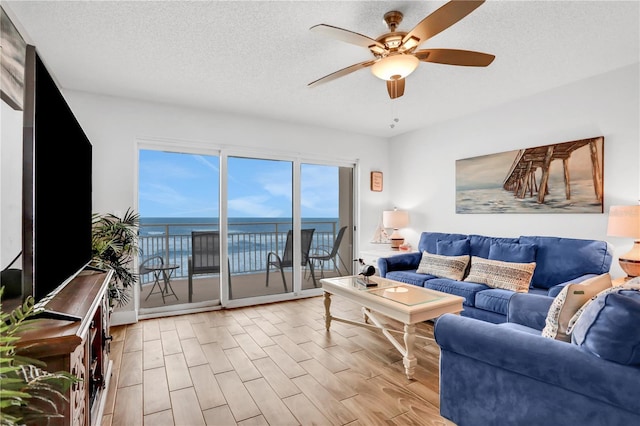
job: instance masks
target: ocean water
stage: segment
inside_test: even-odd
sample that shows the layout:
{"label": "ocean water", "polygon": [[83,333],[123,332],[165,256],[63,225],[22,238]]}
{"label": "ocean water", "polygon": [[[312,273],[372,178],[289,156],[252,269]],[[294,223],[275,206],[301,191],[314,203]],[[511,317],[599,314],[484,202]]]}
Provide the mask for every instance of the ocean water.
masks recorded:
{"label": "ocean water", "polygon": [[[168,231],[168,235],[191,235],[191,231],[214,231],[219,229],[218,218],[186,218],[140,217],[139,236],[165,235]],[[243,233],[285,233],[292,228],[292,218],[229,218],[228,234]],[[302,218],[302,228],[315,228],[316,232],[331,232],[338,227],[338,218]]]}
{"label": "ocean water", "polygon": [[579,180],[571,183],[571,200],[566,200],[564,184],[560,182],[550,184],[549,192],[543,204],[537,204],[537,193],[532,197],[527,196],[523,199],[516,198],[513,193],[500,188],[462,190],[456,191],[456,213],[466,214],[501,213],[602,213],[602,204],[597,200],[593,188],[593,182],[589,180]]}
{"label": "ocean water", "polygon": [[[252,273],[266,270],[266,263],[269,252],[275,252],[281,255],[286,242],[286,234],[292,227],[291,218],[230,218],[228,230],[228,255],[232,273]],[[170,263],[180,265],[179,269],[175,272],[175,277],[187,277],[188,258],[191,254],[191,231],[219,231],[218,218],[141,218],[139,230],[140,261],[157,254]],[[331,246],[338,230],[338,218],[302,218],[302,228],[315,228],[311,253],[321,247]],[[142,277],[143,284],[150,277]]]}

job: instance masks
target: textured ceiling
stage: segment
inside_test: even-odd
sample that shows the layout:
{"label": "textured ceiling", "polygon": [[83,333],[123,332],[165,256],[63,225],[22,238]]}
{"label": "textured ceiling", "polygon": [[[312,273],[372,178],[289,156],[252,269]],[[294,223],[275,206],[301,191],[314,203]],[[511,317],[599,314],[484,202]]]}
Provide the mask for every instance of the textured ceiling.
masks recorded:
{"label": "textured ceiling", "polygon": [[[342,68],[371,58],[369,50],[309,32],[311,26],[324,22],[376,38],[387,31],[381,17],[389,10],[399,10],[406,15],[399,29],[406,31],[446,2],[440,1],[215,1],[107,1],[3,1],[3,6],[34,45],[63,88],[277,119],[385,137],[389,137],[638,62],[640,54],[640,1],[488,1],[461,21],[424,43],[420,48],[441,47],[483,51],[497,56],[488,68],[472,68],[423,63],[406,80],[405,96],[390,101],[385,84],[366,69],[310,89],[307,83]],[[395,128],[389,128],[394,118],[400,118]]]}

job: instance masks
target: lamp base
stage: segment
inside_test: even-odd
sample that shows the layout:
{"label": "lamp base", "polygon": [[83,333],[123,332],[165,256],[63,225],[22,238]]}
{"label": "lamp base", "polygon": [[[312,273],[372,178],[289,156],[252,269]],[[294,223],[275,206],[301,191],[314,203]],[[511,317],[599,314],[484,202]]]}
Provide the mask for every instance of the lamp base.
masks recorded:
{"label": "lamp base", "polygon": [[404,238],[392,238],[390,239],[391,243],[391,249],[394,250],[399,250],[400,246],[404,243]]}
{"label": "lamp base", "polygon": [[389,237],[391,245],[391,249],[394,250],[399,250],[399,248],[404,242],[404,237],[403,237],[398,233],[398,229],[393,228],[395,229],[394,230],[391,236]]}
{"label": "lamp base", "polygon": [[624,272],[626,272],[629,277],[635,277],[640,276],[640,240],[636,240],[631,250],[627,253],[619,257],[619,263]]}

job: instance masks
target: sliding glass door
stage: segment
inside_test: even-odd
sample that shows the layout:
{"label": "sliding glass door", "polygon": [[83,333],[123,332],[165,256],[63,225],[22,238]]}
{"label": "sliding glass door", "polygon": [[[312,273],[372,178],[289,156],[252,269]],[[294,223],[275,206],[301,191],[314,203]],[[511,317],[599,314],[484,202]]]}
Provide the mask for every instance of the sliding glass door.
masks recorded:
{"label": "sliding glass door", "polygon": [[220,292],[219,195],[219,156],[140,149],[139,154],[139,165],[138,206],[140,217],[139,240],[139,305],[141,313],[147,311],[172,310],[176,305],[191,304],[220,304]]}
{"label": "sliding glass door", "polygon": [[138,264],[140,269],[139,306],[141,315],[227,304],[234,306],[280,300],[302,294],[320,294],[321,278],[351,274],[353,270],[353,165],[315,164],[294,159],[282,159],[228,154],[208,155],[139,149],[139,210],[141,217]]}
{"label": "sliding glass door", "polygon": [[295,264],[295,254],[300,244],[293,231],[293,162],[287,161],[271,160],[230,156],[227,160],[227,242],[228,262],[232,275],[229,290],[229,300],[293,292]]}
{"label": "sliding glass door", "polygon": [[314,230],[313,240],[309,256],[308,268],[305,273],[302,285],[303,290],[321,287],[319,280],[325,277],[332,277],[351,274],[353,267],[353,168],[325,165],[302,163],[300,169],[301,194],[300,199],[302,227]]}

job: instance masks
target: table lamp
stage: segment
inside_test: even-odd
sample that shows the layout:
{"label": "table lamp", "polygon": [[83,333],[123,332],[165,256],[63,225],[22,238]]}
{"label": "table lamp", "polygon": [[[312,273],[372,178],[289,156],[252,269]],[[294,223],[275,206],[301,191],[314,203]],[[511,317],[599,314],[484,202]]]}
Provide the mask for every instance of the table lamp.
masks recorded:
{"label": "table lamp", "polygon": [[607,235],[611,236],[632,238],[635,240],[632,249],[627,253],[619,256],[619,264],[629,277],[633,277],[640,276],[640,205],[634,205],[630,206],[610,206]]}
{"label": "table lamp", "polygon": [[398,229],[401,228],[407,227],[409,223],[409,219],[408,212],[406,211],[397,210],[395,207],[393,211],[383,211],[383,226],[386,228],[393,228],[393,233],[389,238],[391,242],[391,248],[394,250],[399,250],[400,245],[404,242],[404,238],[398,233]]}

